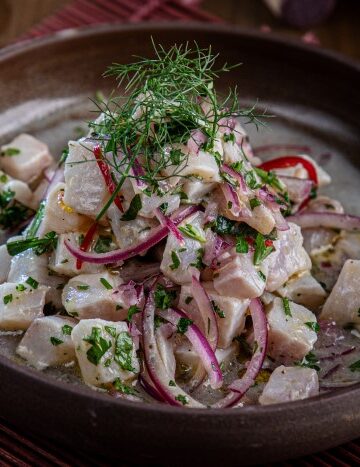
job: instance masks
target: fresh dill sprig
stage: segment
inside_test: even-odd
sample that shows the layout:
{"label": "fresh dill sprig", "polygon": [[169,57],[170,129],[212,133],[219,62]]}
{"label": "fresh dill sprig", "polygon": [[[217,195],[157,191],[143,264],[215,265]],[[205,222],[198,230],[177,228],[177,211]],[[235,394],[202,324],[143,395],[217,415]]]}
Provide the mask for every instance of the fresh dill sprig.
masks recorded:
{"label": "fresh dill sprig", "polygon": [[[114,64],[106,71],[105,76],[113,76],[124,89],[124,94],[119,97],[113,93],[107,101],[101,99],[94,101],[103,118],[89,124],[94,138],[98,140],[107,154],[109,165],[119,174],[116,191],[118,193],[126,178],[133,177],[131,169],[135,159],[141,164],[144,173],[139,177],[154,191],[159,190],[159,181],[172,177],[181,175],[182,168],[186,165],[189,154],[185,146],[194,130],[200,130],[206,137],[205,149],[211,153],[220,128],[228,118],[244,117],[250,122],[259,123],[259,116],[254,107],[247,109],[240,108],[237,89],[230,90],[227,96],[221,98],[216,91],[213,83],[222,73],[230,71],[234,66],[224,65],[220,68],[215,67],[218,57],[211,49],[201,49],[195,43],[192,48],[188,44],[170,47],[169,51],[153,43],[155,56],[149,59],[141,58],[130,64]],[[110,205],[111,199],[98,216],[102,216]],[[109,160],[108,153],[112,154]]]}

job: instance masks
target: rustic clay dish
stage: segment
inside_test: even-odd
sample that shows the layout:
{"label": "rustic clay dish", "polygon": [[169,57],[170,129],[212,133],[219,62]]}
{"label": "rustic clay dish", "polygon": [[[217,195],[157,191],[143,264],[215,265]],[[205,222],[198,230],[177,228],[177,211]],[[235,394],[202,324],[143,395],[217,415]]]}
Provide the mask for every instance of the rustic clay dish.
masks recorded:
{"label": "rustic clay dish", "polygon": [[[326,169],[336,176],[331,191],[345,203],[348,212],[358,213],[360,153],[360,67],[339,56],[271,36],[237,30],[229,27],[191,24],[147,24],[134,26],[105,26],[63,33],[0,51],[0,140],[5,141],[21,130],[27,130],[43,136],[59,152],[69,135],[69,128],[59,123],[59,111],[75,119],[78,105],[98,89],[106,91],[114,84],[100,77],[108,64],[114,61],[128,62],[133,54],[147,55],[151,53],[150,35],[165,46],[194,39],[202,46],[212,45],[215,51],[221,52],[222,61],[241,62],[245,65],[234,70],[221,85],[237,84],[243,100],[252,104],[256,99],[278,117],[270,121],[270,130],[250,133],[256,144],[271,142],[299,142],[312,145],[316,155],[329,150],[334,156]],[[309,400],[280,405],[227,410],[186,410],[167,406],[130,403],[97,393],[82,386],[68,384],[0,357],[0,415],[31,433],[53,440],[64,447],[69,445],[88,453],[111,459],[163,463],[170,465],[228,465],[267,462],[298,456],[322,450],[360,436],[360,384]]]}

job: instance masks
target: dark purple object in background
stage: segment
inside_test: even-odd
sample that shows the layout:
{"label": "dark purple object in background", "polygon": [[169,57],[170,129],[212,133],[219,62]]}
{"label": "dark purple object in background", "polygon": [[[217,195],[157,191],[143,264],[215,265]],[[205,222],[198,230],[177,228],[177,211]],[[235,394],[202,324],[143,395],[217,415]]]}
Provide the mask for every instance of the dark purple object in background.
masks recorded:
{"label": "dark purple object in background", "polygon": [[336,4],[336,0],[264,0],[265,3],[275,16],[283,20],[289,24],[298,28],[308,28],[318,24],[325,20],[333,10]]}

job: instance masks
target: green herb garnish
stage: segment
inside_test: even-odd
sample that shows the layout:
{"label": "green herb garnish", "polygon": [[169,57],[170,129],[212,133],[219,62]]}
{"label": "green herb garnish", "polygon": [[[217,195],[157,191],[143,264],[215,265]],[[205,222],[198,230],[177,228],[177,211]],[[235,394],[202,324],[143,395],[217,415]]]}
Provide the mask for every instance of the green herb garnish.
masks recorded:
{"label": "green herb garnish", "polygon": [[3,298],[3,303],[6,305],[12,302],[13,300],[13,295],[11,294],[7,294],[9,295],[5,295]]}
{"label": "green herb garnish", "polygon": [[193,322],[191,319],[183,317],[181,317],[178,322],[177,325],[177,332],[181,334],[185,334],[187,332],[188,328]]}
{"label": "green herb garnish", "polygon": [[29,285],[30,285],[31,288],[36,289],[38,288],[39,282],[35,280],[35,279],[30,276],[29,276],[25,282]]}
{"label": "green herb garnish", "polygon": [[166,310],[168,308],[172,306],[173,301],[176,297],[176,293],[174,290],[168,291],[165,288],[165,287],[160,284],[158,284],[154,294],[155,303],[156,307],[162,310]]}
{"label": "green herb garnish", "polygon": [[57,346],[63,343],[63,342],[65,342],[60,339],[56,337],[52,336],[51,338],[50,336],[50,341],[53,346]]}
{"label": "green herb garnish", "polygon": [[140,194],[136,194],[131,201],[129,207],[122,217],[121,220],[126,221],[134,220],[137,216],[142,207],[142,203],[141,199]]}
{"label": "green herb garnish", "polygon": [[62,327],[62,333],[65,335],[71,335],[71,333],[73,329],[73,327],[69,325],[65,325],[63,326]]}
{"label": "green herb garnish", "polygon": [[191,238],[200,242],[201,243],[206,243],[206,239],[201,231],[196,227],[190,224],[187,224],[183,227],[179,227],[179,230],[186,235]]}
{"label": "green herb garnish", "polygon": [[12,147],[9,147],[2,151],[1,152],[1,156],[15,156],[20,154],[21,153],[20,149]]}
{"label": "green herb garnish", "polygon": [[141,310],[135,305],[131,305],[128,310],[127,319],[130,322],[132,319],[133,315],[141,312]]}
{"label": "green herb garnish", "polygon": [[100,361],[103,356],[111,347],[111,341],[106,341],[101,335],[101,329],[97,327],[92,327],[91,335],[82,339],[88,343],[92,345],[87,351],[87,357],[89,361],[95,365],[98,365]]}
{"label": "green herb garnish", "polygon": [[119,333],[115,341],[115,354],[114,359],[119,365],[123,370],[131,371],[135,371],[132,365],[132,357],[133,343],[131,337],[128,332],[123,331]]}
{"label": "green herb garnish", "polygon": [[305,325],[309,327],[312,330],[317,333],[320,331],[320,327],[318,323],[316,322],[305,322]]}
{"label": "green herb garnish", "polygon": [[172,250],[171,253],[172,264],[169,266],[171,270],[177,270],[180,265],[180,259],[176,251]]}
{"label": "green herb garnish", "polygon": [[57,247],[57,234],[53,231],[51,231],[42,238],[35,237],[33,238],[27,238],[23,240],[19,240],[6,243],[7,250],[10,256],[15,256],[29,249],[33,249],[36,255],[40,255],[46,252],[50,252]]}
{"label": "green herb garnish", "polygon": [[291,312],[289,299],[285,297],[283,297],[282,300],[283,307],[285,315],[292,317],[292,313]]}
{"label": "green herb garnish", "polygon": [[104,277],[100,278],[100,283],[108,290],[109,290],[113,289],[112,285],[104,278],[102,278]]}
{"label": "green herb garnish", "polygon": [[265,237],[261,234],[257,233],[255,241],[255,248],[253,261],[254,265],[259,265],[268,255],[274,251],[274,245],[268,246],[267,247],[265,241]]}

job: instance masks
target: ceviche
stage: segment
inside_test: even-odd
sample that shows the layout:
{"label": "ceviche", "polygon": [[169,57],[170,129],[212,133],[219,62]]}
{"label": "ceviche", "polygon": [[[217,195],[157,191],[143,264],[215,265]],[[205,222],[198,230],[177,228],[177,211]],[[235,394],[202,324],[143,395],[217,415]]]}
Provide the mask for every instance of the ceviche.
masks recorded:
{"label": "ceviche", "polygon": [[215,79],[232,68],[227,65],[217,68],[218,56],[195,46],[154,47],[154,59],[137,59],[131,64],[113,64],[105,74],[116,78],[120,87],[108,99],[97,98],[98,119],[88,122],[88,135],[70,143],[56,163],[47,145],[28,134],[21,134],[0,149],[0,222],[3,244],[0,248],[0,335],[16,342],[11,357],[44,372],[53,367],[76,375],[87,385],[119,398],[197,408],[240,407],[247,404],[270,404],[306,398],[359,381],[360,271],[360,218],[345,213],[340,202],[317,193],[332,180],[302,141],[252,148],[244,126],[269,122],[267,113],[240,106],[236,88],[223,97],[216,90]]}

